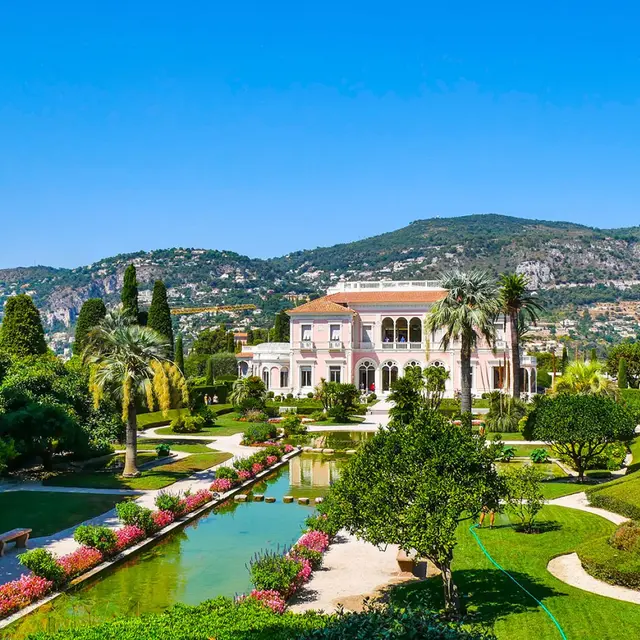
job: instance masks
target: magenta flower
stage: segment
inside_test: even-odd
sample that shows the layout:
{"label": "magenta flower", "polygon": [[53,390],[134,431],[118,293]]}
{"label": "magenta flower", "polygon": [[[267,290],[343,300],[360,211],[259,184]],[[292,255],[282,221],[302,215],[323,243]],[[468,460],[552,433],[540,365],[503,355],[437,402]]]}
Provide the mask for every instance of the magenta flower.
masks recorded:
{"label": "magenta flower", "polygon": [[253,590],[248,597],[262,603],[276,613],[283,614],[286,608],[286,602],[280,593],[274,590]]}
{"label": "magenta flower", "polygon": [[103,560],[103,556],[101,552],[94,548],[82,546],[73,552],[65,555],[58,559],[58,562],[65,572],[65,574],[69,579],[81,574],[98,565]]}
{"label": "magenta flower", "polygon": [[320,531],[313,530],[304,534],[299,540],[297,544],[319,552],[323,552],[329,547],[329,537],[327,534]]}
{"label": "magenta flower", "polygon": [[0,618],[5,617],[25,607],[44,596],[51,590],[54,583],[31,573],[30,575],[23,575],[18,579],[12,581],[0,586]]}

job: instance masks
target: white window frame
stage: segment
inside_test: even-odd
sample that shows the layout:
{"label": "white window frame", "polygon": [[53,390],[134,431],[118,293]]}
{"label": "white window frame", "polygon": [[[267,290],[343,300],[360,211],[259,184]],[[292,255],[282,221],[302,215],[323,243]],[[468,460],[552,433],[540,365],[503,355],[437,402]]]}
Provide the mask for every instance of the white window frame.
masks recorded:
{"label": "white window frame", "polygon": [[[313,333],[313,325],[305,323],[306,324],[301,324],[301,342],[311,342]],[[309,330],[307,335],[306,330]]]}
{"label": "white window frame", "polygon": [[[329,368],[329,380],[330,382],[334,382],[341,383],[342,381],[342,366],[334,365],[330,365]],[[333,378],[333,374],[334,374],[337,373],[338,380],[334,380]]]}
{"label": "white window frame", "polygon": [[[300,372],[300,388],[308,388],[313,386],[313,366],[301,366],[299,370]],[[309,379],[309,384],[307,385],[303,384],[305,375],[304,374],[308,373]]]}
{"label": "white window frame", "polygon": [[329,325],[329,340],[332,342],[337,342],[341,341],[342,337],[342,325],[339,323],[333,323]]}

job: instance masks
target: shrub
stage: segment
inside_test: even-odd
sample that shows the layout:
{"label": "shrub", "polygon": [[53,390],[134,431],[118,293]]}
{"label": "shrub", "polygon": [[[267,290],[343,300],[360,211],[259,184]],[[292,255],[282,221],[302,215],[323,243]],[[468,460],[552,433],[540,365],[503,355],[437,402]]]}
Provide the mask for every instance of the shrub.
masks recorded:
{"label": "shrub", "polygon": [[119,520],[126,526],[135,526],[141,529],[147,533],[151,532],[154,528],[154,524],[151,510],[147,508],[143,507],[132,501],[127,501],[116,504],[116,510]]}
{"label": "shrub", "polygon": [[305,525],[308,530],[319,531],[328,535],[329,539],[333,538],[338,533],[339,527],[334,524],[328,517],[326,514],[315,514],[308,517],[305,521]]}
{"label": "shrub", "polygon": [[290,596],[295,589],[295,585],[298,574],[302,568],[302,562],[276,552],[264,551],[256,554],[250,562],[249,567],[251,582],[257,590],[272,590],[276,591],[286,598]]}
{"label": "shrub", "polygon": [[268,416],[262,411],[257,409],[250,409],[245,412],[243,416],[244,421],[251,423],[264,423],[268,420]]}
{"label": "shrub", "polygon": [[488,432],[517,432],[520,420],[527,415],[527,404],[521,400],[496,391],[492,393],[489,402],[489,412],[486,416],[485,421],[485,425]]}
{"label": "shrub", "polygon": [[301,418],[294,414],[287,414],[283,419],[281,423],[282,429],[283,427],[285,437],[287,437],[304,434],[307,430],[305,425],[303,425]]}
{"label": "shrub", "polygon": [[106,526],[86,525],[79,525],[74,532],[74,540],[80,544],[96,549],[106,556],[116,551],[117,539],[116,535],[113,530]]}
{"label": "shrub", "polygon": [[178,516],[182,511],[181,498],[179,494],[168,491],[161,491],[156,497],[154,503],[157,508],[162,511],[168,511]]}
{"label": "shrub", "polygon": [[182,413],[173,419],[170,426],[174,433],[195,433],[201,431],[204,426],[205,418],[200,415],[196,415],[190,416]]}
{"label": "shrub", "polygon": [[274,456],[280,459],[283,454],[283,448],[277,445],[268,445],[264,450],[267,456]]}
{"label": "shrub", "polygon": [[271,590],[260,590],[254,589],[247,598],[263,604],[273,611],[274,613],[283,614],[286,608],[286,601],[277,591]]}
{"label": "shrub", "polygon": [[159,458],[166,457],[170,455],[170,445],[166,444],[163,443],[156,446],[155,450],[157,455]]}
{"label": "shrub", "polygon": [[322,564],[323,556],[322,552],[315,550],[303,545],[297,544],[292,547],[289,553],[291,557],[298,560],[305,559],[310,563],[312,569],[316,570],[320,568]]}
{"label": "shrub", "polygon": [[272,424],[264,423],[266,424],[257,424],[248,426],[243,435],[242,444],[249,445],[267,441],[275,437],[277,433],[277,427]]}
{"label": "shrub", "polygon": [[537,448],[532,450],[530,456],[531,461],[536,464],[545,463],[549,460],[549,453],[546,449],[542,448]]}
{"label": "shrub", "polygon": [[241,413],[245,414],[250,411],[258,411],[262,412],[264,409],[264,401],[260,399],[252,397],[248,397],[250,398],[246,398],[240,402],[239,407]]}
{"label": "shrub", "polygon": [[65,581],[66,577],[64,569],[58,562],[51,552],[41,548],[36,548],[21,554],[18,557],[20,564],[31,570],[37,576],[51,582],[55,587],[59,586]]}
{"label": "shrub", "polygon": [[327,420],[327,415],[322,411],[314,411],[310,416],[311,419],[316,422],[323,422]]}
{"label": "shrub", "polygon": [[275,395],[273,391],[268,391],[266,395],[267,395],[267,398],[272,399],[276,396]]}
{"label": "shrub", "polygon": [[71,579],[81,574],[98,565],[103,559],[102,553],[96,549],[82,545],[81,547],[72,552],[61,557],[58,561],[65,573],[66,579]]}
{"label": "shrub", "polygon": [[371,403],[377,400],[377,395],[374,393],[370,393],[367,397],[367,402]]}
{"label": "shrub", "polygon": [[544,505],[544,495],[541,489],[542,475],[538,469],[530,464],[510,470],[506,475],[507,491],[507,506],[521,521],[520,529],[528,533],[533,533],[536,516]]}
{"label": "shrub", "polygon": [[620,525],[612,535],[609,540],[609,544],[613,547],[617,549],[629,552],[640,552],[640,523],[633,521],[627,521]]}
{"label": "shrub", "polygon": [[289,400],[294,398],[294,395],[292,393],[288,393],[286,396],[287,399]]}
{"label": "shrub", "polygon": [[307,394],[307,398],[312,399],[314,398],[314,393],[312,392],[308,392]]}
{"label": "shrub", "polygon": [[625,551],[612,547],[608,542],[607,538],[603,537],[590,541],[576,550],[578,554],[583,567],[592,576],[608,583],[622,586],[633,589],[640,589],[640,553]]}
{"label": "shrub", "polygon": [[328,534],[317,530],[311,530],[302,535],[297,544],[297,545],[306,547],[315,551],[322,553],[329,547],[329,538]]}
{"label": "shrub", "polygon": [[203,506],[212,500],[213,497],[210,491],[206,489],[202,489],[193,494],[187,494],[181,501],[181,513],[189,513]]}
{"label": "shrub", "polygon": [[117,539],[116,546],[118,551],[121,551],[141,540],[145,538],[146,534],[144,530],[134,525],[127,525],[122,528],[115,531],[116,539]]}
{"label": "shrub", "polygon": [[505,445],[500,453],[500,457],[499,459],[503,462],[510,462],[515,456],[516,451],[515,447],[510,445]]}
{"label": "shrub", "polygon": [[19,579],[0,585],[0,618],[5,617],[23,608],[45,596],[51,589],[54,584],[44,578],[34,575],[22,575]]}
{"label": "shrub", "polygon": [[232,481],[237,481],[238,477],[238,473],[236,469],[229,467],[224,466],[216,469],[215,473],[216,479],[228,479]]}

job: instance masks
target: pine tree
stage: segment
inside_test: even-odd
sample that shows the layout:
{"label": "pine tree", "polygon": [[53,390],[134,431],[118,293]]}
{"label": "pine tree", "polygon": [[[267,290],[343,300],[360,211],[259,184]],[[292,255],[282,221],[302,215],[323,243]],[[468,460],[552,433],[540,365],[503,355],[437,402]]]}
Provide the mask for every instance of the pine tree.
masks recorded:
{"label": "pine tree", "polygon": [[47,352],[47,347],[40,315],[30,296],[23,294],[7,298],[4,310],[4,318],[0,330],[0,348],[4,349],[8,354],[20,357],[43,354]]}
{"label": "pine tree", "polygon": [[618,389],[627,389],[628,387],[627,366],[627,362],[625,358],[620,358],[618,366]]}
{"label": "pine tree", "polygon": [[568,364],[569,360],[568,353],[566,345],[563,346],[561,365],[561,372],[564,372]]}
{"label": "pine tree", "polygon": [[131,264],[125,269],[124,275],[123,286],[121,294],[121,298],[123,310],[126,314],[133,318],[137,321],[139,312],[138,297],[138,285],[136,275],[135,265]]}
{"label": "pine tree", "polygon": [[173,334],[172,323],[169,305],[167,299],[167,293],[165,284],[160,280],[156,280],[154,285],[151,304],[149,310],[147,326],[155,330],[167,339],[169,343],[173,346]]}
{"label": "pine tree", "polygon": [[213,360],[211,357],[207,359],[206,366],[206,385],[211,386],[214,382],[214,371]]}
{"label": "pine tree", "polygon": [[184,357],[183,340],[181,335],[178,335],[175,342],[175,355],[174,359],[175,363],[184,375]]}
{"label": "pine tree", "polygon": [[81,355],[85,346],[88,333],[100,323],[106,317],[106,308],[102,299],[98,298],[91,298],[84,302],[82,306],[76,323],[75,334],[75,340],[73,344],[73,353],[76,355]]}

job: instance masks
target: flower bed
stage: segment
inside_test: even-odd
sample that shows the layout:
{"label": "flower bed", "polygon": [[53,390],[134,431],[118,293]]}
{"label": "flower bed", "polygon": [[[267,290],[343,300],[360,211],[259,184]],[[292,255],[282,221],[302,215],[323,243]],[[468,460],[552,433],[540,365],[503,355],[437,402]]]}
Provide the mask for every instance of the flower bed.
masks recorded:
{"label": "flower bed", "polygon": [[[81,546],[71,553],[58,557],[43,549],[35,549],[20,556],[33,572],[0,586],[0,619],[8,616],[40,599],[56,588],[62,587],[70,581],[173,523],[176,518],[195,511],[215,499],[214,493],[223,493],[279,462],[284,454],[293,451],[293,446],[271,443],[248,458],[237,461],[237,468],[221,467],[216,471],[216,479],[210,488],[182,495],[162,491],[156,498],[156,510],[152,511],[133,503],[123,503],[118,509],[118,516],[124,526],[116,530],[101,526],[83,525],[77,528],[74,537]],[[254,590],[249,598],[265,603],[275,611],[284,612],[285,601],[279,592],[271,593],[267,590]],[[311,563],[305,558],[296,558],[296,573],[292,584],[301,584],[308,579],[311,573]],[[30,563],[25,557],[34,552],[38,554]]]}

